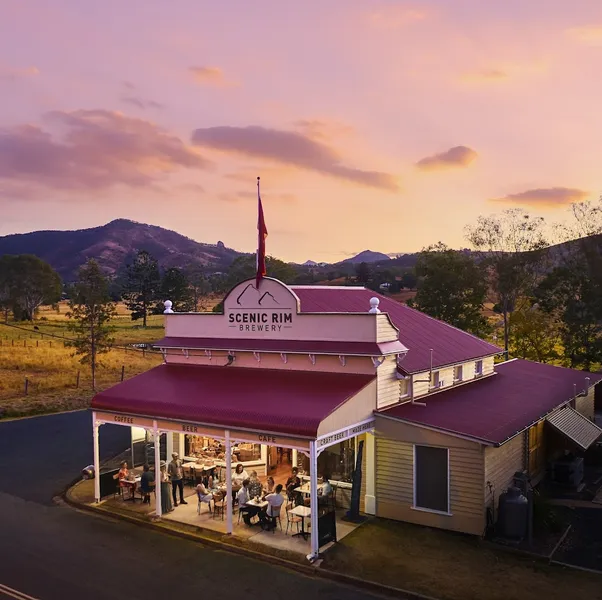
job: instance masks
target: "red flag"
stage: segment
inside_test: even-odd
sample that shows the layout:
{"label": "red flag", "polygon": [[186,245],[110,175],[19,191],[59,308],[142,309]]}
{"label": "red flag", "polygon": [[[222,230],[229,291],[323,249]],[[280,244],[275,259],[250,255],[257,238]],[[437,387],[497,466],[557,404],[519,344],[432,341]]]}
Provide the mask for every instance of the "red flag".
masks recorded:
{"label": "red flag", "polygon": [[265,252],[265,240],[268,234],[264,218],[262,203],[260,195],[260,177],[257,178],[258,202],[258,237],[257,260],[256,283],[256,287],[259,288],[262,278],[266,275]]}

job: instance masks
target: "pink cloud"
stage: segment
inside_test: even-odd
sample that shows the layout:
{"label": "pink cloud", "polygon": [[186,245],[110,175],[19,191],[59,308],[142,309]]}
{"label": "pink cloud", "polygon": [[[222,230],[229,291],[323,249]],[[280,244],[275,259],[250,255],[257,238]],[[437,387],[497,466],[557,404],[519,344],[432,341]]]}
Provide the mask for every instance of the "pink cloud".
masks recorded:
{"label": "pink cloud", "polygon": [[200,66],[193,66],[188,69],[192,76],[195,82],[204,85],[218,87],[223,87],[233,85],[233,82],[228,81],[225,77],[222,69],[218,67]]}
{"label": "pink cloud", "polygon": [[151,108],[161,110],[165,108],[165,105],[155,101],[151,100],[144,99],[136,96],[121,96],[121,102],[138,108],[144,110]]}
{"label": "pink cloud", "polygon": [[504,197],[493,199],[490,201],[524,206],[553,208],[562,207],[577,202],[581,202],[589,196],[589,192],[574,188],[558,187],[550,188],[538,188],[508,195]]}
{"label": "pink cloud", "polygon": [[194,130],[192,137],[192,144],[220,151],[265,159],[287,165],[309,170],[350,182],[374,188],[390,191],[398,191],[398,183],[393,175],[381,172],[363,170],[346,166],[337,152],[328,145],[314,140],[302,133],[272,129],[256,126],[240,127],[220,126]]}
{"label": "pink cloud", "polygon": [[36,76],[40,74],[39,68],[32,66],[25,68],[18,68],[4,67],[0,66],[0,79],[12,81],[19,79]]}
{"label": "pink cloud", "polygon": [[429,156],[422,159],[416,163],[416,167],[422,170],[439,170],[453,168],[464,168],[469,166],[478,156],[477,152],[470,148],[465,146],[455,146],[444,152]]}
{"label": "pink cloud", "polygon": [[35,125],[24,125],[0,130],[0,180],[37,185],[60,190],[80,190],[93,191],[106,189],[118,184],[134,187],[150,186],[170,173],[180,169],[208,169],[212,164],[178,138],[149,121],[128,117],[121,113],[102,110],[79,110],[71,112],[57,111],[47,113],[44,118],[47,130]]}

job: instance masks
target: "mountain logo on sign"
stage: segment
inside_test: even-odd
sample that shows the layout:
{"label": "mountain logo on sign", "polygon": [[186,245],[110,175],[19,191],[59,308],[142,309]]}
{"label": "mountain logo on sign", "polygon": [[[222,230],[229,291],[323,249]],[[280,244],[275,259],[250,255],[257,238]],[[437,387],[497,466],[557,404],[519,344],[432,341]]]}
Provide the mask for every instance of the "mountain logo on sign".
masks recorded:
{"label": "mountain logo on sign", "polygon": [[252,284],[248,284],[238,296],[235,302],[240,306],[244,305],[242,301],[244,296],[246,306],[253,309],[253,306],[247,305],[246,302],[253,299],[254,295],[257,306],[263,308],[272,305],[278,305],[279,303],[273,295],[269,292],[265,292],[259,297],[259,290]]}

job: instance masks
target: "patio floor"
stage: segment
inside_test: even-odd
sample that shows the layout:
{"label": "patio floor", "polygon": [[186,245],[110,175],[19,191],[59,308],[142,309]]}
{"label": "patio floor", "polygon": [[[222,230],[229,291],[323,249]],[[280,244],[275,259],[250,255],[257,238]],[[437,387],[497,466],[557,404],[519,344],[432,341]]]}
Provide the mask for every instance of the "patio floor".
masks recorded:
{"label": "patio floor", "polygon": [[[281,550],[292,552],[305,556],[310,552],[310,539],[304,540],[302,536],[293,536],[297,531],[297,524],[291,524],[287,530],[286,514],[282,511],[282,531],[279,526],[275,531],[263,531],[258,524],[250,527],[238,520],[238,509],[235,506],[233,516],[233,535],[239,538]],[[226,535],[226,516],[214,518],[213,514],[209,512],[206,504],[202,503],[200,515],[197,511],[197,500],[195,490],[186,486],[183,493],[188,504],[180,504],[171,512],[162,516],[164,520],[194,526]],[[154,496],[151,497],[151,504],[143,504],[139,498],[134,502],[117,497],[106,499],[101,502],[103,508],[108,509],[114,508],[120,511],[125,510],[150,517],[155,516],[154,501]],[[340,520],[345,514],[345,510],[337,510],[336,533],[339,541],[356,529],[360,525]],[[310,531],[312,525],[308,517],[305,521],[305,530]],[[321,552],[327,551],[333,544],[332,543],[321,548]]]}

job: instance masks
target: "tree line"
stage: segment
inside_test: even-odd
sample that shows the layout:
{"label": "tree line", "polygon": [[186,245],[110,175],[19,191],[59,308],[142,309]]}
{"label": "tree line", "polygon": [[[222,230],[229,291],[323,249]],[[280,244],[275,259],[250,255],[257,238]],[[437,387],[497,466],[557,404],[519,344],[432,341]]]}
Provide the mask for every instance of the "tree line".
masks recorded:
{"label": "tree line", "polygon": [[509,209],[500,216],[479,217],[476,223],[466,228],[466,237],[475,251],[459,251],[451,249],[441,243],[424,249],[419,255],[415,269],[418,280],[417,293],[411,304],[418,309],[459,328],[482,337],[492,334],[494,328],[483,312],[484,303],[494,301],[493,311],[501,318],[501,331],[505,355],[547,362],[560,362],[574,368],[590,369],[602,362],[602,198],[599,203],[586,202],[572,205],[569,223],[549,228],[543,218],[532,216],[520,209]]}

